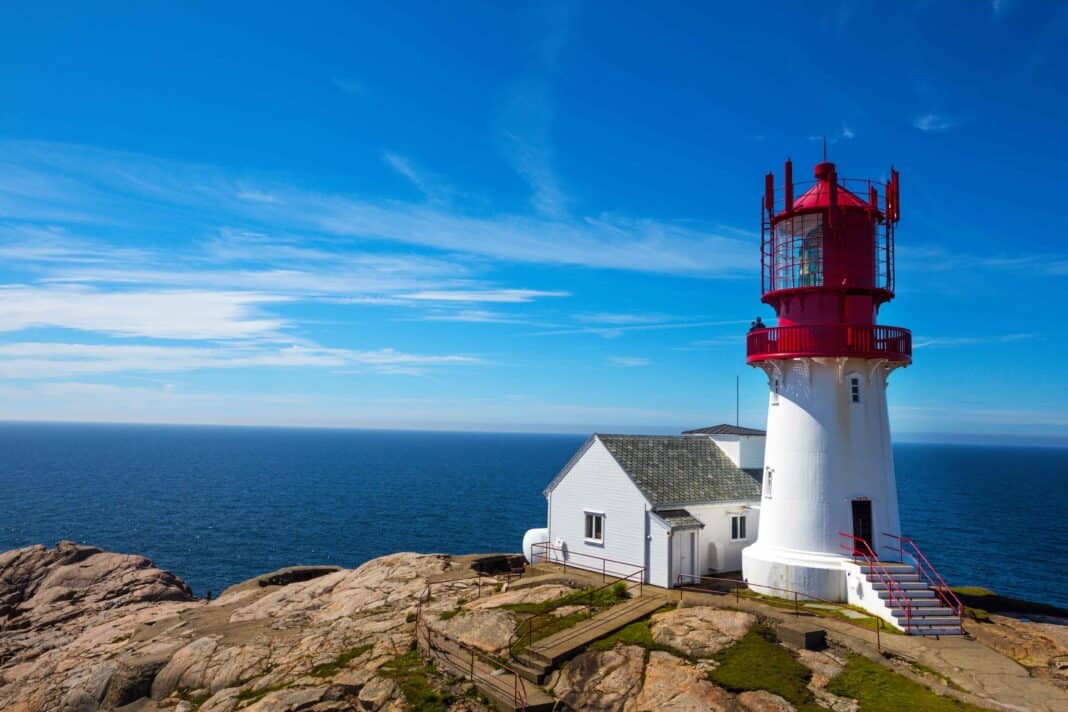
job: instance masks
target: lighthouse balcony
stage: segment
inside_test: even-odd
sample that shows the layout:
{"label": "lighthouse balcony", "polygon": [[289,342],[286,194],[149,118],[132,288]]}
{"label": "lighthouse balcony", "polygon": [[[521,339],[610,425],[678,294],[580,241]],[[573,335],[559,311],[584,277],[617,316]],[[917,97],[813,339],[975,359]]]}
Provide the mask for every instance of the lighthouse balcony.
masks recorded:
{"label": "lighthouse balcony", "polygon": [[911,363],[912,344],[910,331],[903,328],[878,325],[852,325],[833,324],[829,325],[806,325],[784,326],[753,330],[747,335],[747,363],[752,364],[768,360],[810,357],[842,357],[880,359],[896,362]]}

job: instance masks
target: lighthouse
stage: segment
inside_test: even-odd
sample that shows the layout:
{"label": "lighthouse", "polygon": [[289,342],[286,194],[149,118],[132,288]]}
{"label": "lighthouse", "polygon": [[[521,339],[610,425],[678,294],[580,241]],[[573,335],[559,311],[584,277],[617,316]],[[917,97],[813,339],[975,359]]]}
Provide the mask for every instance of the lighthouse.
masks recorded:
{"label": "lighthouse", "polygon": [[747,337],[747,363],[765,371],[770,389],[758,539],[743,551],[743,576],[753,589],[765,594],[778,589],[827,600],[856,602],[897,624],[893,611],[913,606],[894,594],[914,578],[920,588],[917,570],[904,562],[895,574],[878,561],[903,548],[886,398],[887,379],[895,369],[911,364],[911,334],[907,329],[877,324],[879,309],[894,297],[894,231],[899,218],[899,175],[893,168],[886,182],[840,179],[835,164],[826,161],[816,164],[812,181],[794,183],[791,161],[786,161],[784,184],[776,186],[773,174],[767,174],[762,205],[762,301],[776,310],[777,326],[753,329]]}

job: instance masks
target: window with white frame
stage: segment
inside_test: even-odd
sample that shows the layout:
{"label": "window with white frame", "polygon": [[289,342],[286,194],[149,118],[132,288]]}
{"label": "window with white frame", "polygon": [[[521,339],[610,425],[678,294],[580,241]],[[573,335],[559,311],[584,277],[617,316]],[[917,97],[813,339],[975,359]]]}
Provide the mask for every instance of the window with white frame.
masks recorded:
{"label": "window with white frame", "polygon": [[775,377],[772,384],[771,403],[773,405],[779,405],[780,380],[778,377]]}
{"label": "window with white frame", "polygon": [[850,399],[852,403],[861,403],[861,382],[859,376],[854,375],[849,378]]}
{"label": "window with white frame", "polygon": [[731,541],[745,540],[747,538],[746,527],[746,515],[731,515]]}
{"label": "window with white frame", "polygon": [[604,514],[597,512],[585,512],[585,538],[587,541],[601,543],[604,539]]}
{"label": "window with white frame", "polygon": [[764,498],[772,498],[772,490],[774,469],[770,467],[766,467],[765,473],[764,490]]}

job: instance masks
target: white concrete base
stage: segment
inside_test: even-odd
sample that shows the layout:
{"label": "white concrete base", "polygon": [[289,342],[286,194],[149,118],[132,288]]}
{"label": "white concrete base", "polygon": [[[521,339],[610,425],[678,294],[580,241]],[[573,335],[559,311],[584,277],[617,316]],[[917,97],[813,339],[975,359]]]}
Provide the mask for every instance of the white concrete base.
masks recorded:
{"label": "white concrete base", "polygon": [[898,630],[902,630],[886,600],[881,599],[869,580],[863,573],[860,565],[849,560],[845,560],[842,565],[847,577],[847,603],[861,608],[882,619]]}
{"label": "white concrete base", "polygon": [[757,543],[742,550],[743,577],[753,591],[757,593],[791,599],[793,590],[814,599],[836,602],[847,602],[847,577],[843,566],[844,558],[827,554],[763,547]]}

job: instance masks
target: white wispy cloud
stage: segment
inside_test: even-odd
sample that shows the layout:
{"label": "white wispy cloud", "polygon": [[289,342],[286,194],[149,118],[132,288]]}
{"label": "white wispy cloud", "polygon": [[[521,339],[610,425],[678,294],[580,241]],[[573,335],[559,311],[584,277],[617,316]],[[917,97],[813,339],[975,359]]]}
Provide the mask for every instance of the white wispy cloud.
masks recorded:
{"label": "white wispy cloud", "polygon": [[913,121],[913,126],[921,131],[929,133],[945,131],[955,127],[957,123],[954,119],[939,113],[930,112],[916,116]]}
{"label": "white wispy cloud", "polygon": [[455,322],[508,324],[531,324],[529,320],[513,315],[500,312],[482,309],[462,309],[451,312],[433,312],[423,315],[421,319],[427,321]]}
{"label": "white wispy cloud", "polygon": [[266,316],[259,310],[263,305],[280,301],[280,297],[247,292],[166,291],[141,291],[105,292],[78,286],[64,287],[0,286],[0,332],[11,332],[36,327],[56,327],[97,332],[118,336],[176,339],[243,339],[276,335],[286,324],[283,320]]}
{"label": "white wispy cloud", "polygon": [[[335,240],[335,247],[348,247],[371,240],[404,244],[513,262],[560,264],[634,271],[720,277],[753,273],[753,234],[718,226],[701,227],[687,222],[608,214],[570,217],[505,213],[472,215],[442,205],[362,198],[337,194],[312,192],[277,184],[255,184],[246,177],[238,181],[208,167],[178,164],[148,157],[77,146],[34,142],[2,141],[0,147],[6,159],[0,166],[0,208],[13,220],[78,220],[153,231],[171,218],[195,209],[202,220],[215,221],[221,226],[243,224],[245,230],[318,235]],[[270,201],[241,199],[251,194],[270,196]]]}
{"label": "white wispy cloud", "polygon": [[27,342],[0,344],[0,376],[15,379],[57,379],[113,373],[169,373],[195,370],[272,367],[299,368],[329,368],[364,367],[380,373],[421,373],[431,367],[482,364],[483,360],[474,356],[459,354],[416,354],[401,352],[390,348],[366,351],[293,345],[274,347],[263,344],[225,344],[213,346],[180,346]]}
{"label": "white wispy cloud", "polygon": [[682,318],[664,314],[654,313],[606,313],[595,313],[579,314],[574,317],[579,322],[602,325],[621,325],[667,323],[684,321]]}
{"label": "white wispy cloud", "polygon": [[843,121],[839,131],[821,135],[811,135],[807,137],[810,142],[821,142],[825,141],[829,144],[835,144],[841,141],[848,141],[854,139],[856,135],[853,129],[847,123]]}
{"label": "white wispy cloud", "polygon": [[644,357],[634,357],[614,356],[609,359],[613,365],[624,367],[637,367],[652,365],[652,360]]}
{"label": "white wispy cloud", "polygon": [[1063,254],[1020,251],[998,254],[977,254],[949,249],[935,245],[914,246],[904,245],[896,249],[898,270],[933,272],[986,270],[991,271],[1025,271],[1030,275],[1068,276],[1068,255]]}
{"label": "white wispy cloud", "polygon": [[747,324],[747,320],[727,320],[723,321],[701,321],[639,324],[597,326],[557,329],[543,331],[536,334],[541,336],[586,334],[598,335],[604,338],[616,338],[628,332],[686,329]]}
{"label": "white wispy cloud", "polygon": [[918,349],[922,348],[939,347],[965,346],[1000,343],[1010,343],[1035,339],[1038,335],[1034,333],[1012,333],[1014,334],[992,335],[960,336],[915,336],[913,342],[913,348]]}
{"label": "white wispy cloud", "polygon": [[486,290],[436,290],[416,292],[397,295],[402,299],[422,301],[444,302],[489,303],[528,303],[538,298],[571,296],[568,292],[524,289],[488,289]]}

